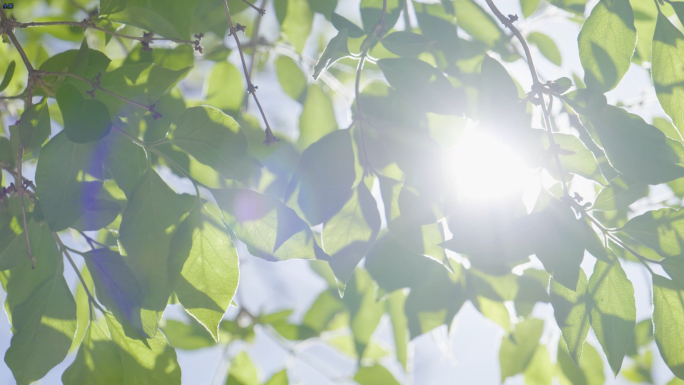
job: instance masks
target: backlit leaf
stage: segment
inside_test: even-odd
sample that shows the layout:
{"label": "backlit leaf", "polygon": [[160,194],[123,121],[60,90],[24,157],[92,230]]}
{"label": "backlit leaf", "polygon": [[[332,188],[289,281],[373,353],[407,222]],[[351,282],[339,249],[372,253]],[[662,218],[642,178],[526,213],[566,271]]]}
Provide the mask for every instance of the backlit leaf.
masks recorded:
{"label": "backlit leaf", "polygon": [[550,296],[554,311],[555,318],[561,330],[562,336],[567,345],[571,356],[575,363],[579,365],[583,346],[590,328],[590,314],[587,310],[586,306],[587,296],[587,278],[583,270],[580,270],[580,277],[576,291],[570,290],[552,279],[550,285]]}

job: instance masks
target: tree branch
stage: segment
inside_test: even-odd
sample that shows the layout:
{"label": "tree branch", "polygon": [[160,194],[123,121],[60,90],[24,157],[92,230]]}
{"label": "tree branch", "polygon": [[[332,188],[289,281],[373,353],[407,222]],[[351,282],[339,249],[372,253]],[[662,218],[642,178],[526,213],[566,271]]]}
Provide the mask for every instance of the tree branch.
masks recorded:
{"label": "tree branch", "polygon": [[[264,10],[266,6],[267,0],[263,0],[261,8],[257,8],[258,14],[256,17],[249,46],[251,50],[252,55],[252,59],[250,61],[249,70],[247,75],[249,84],[251,81],[255,65],[258,60],[258,53],[257,48],[259,41],[259,32],[263,15],[266,14]],[[249,104],[249,91],[247,91],[247,96],[245,100],[245,108],[247,108]]]}
{"label": "tree branch", "polygon": [[266,137],[263,143],[268,146],[279,141],[279,139],[275,137],[269,124],[262,107],[256,95],[257,87],[251,83],[249,72],[244,55],[243,49],[237,34],[238,30],[233,24],[231,18],[227,0],[223,0],[223,2],[230,33],[233,36],[238,48],[247,84],[247,90],[252,96],[258,107],[266,126],[266,131],[265,133]]}
{"label": "tree branch", "polygon": [[[97,307],[103,314],[108,312],[99,304],[91,293],[84,280],[78,268],[68,252],[69,248],[65,246],[57,234],[53,232],[53,236],[59,246],[60,250],[67,258],[79,279],[81,284],[85,291],[88,297],[90,303]],[[92,317],[92,309],[91,311],[91,319]]]}

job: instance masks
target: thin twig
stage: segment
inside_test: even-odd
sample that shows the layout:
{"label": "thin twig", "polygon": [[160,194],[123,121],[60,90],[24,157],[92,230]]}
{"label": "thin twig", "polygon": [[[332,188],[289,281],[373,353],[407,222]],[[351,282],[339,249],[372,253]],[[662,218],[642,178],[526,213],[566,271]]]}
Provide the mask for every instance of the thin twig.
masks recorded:
{"label": "thin twig", "polygon": [[549,112],[546,106],[544,96],[544,85],[540,82],[529,47],[525,39],[519,30],[514,26],[514,22],[518,17],[507,17],[503,15],[493,2],[493,0],[485,0],[491,10],[500,21],[514,34],[521,44],[524,50],[533,83],[531,91],[535,92],[541,101],[542,108],[542,112],[544,116],[544,122],[548,137],[551,151],[554,155],[562,180],[562,184],[565,196],[569,196],[569,190],[565,179],[565,175],[555,141],[552,130],[549,117]]}
{"label": "thin twig", "polygon": [[[260,8],[258,7],[246,0],[242,0],[243,2],[255,10],[261,15],[263,16],[265,13],[264,6],[263,6]],[[264,2],[265,4],[265,1]]]}
{"label": "thin twig", "polygon": [[63,72],[55,72],[37,71],[37,74],[41,76],[65,76],[74,78],[90,84],[93,88],[104,92],[121,100],[149,111],[153,113],[155,120],[160,118],[163,116],[155,110],[155,104],[147,105],[140,103],[124,97],[115,93],[105,89],[100,85],[99,81],[92,81],[83,77],[71,73]]}
{"label": "thin twig", "polygon": [[230,33],[233,36],[239,51],[240,56],[247,84],[247,90],[252,96],[258,107],[266,126],[266,131],[265,133],[266,137],[263,143],[267,146],[276,143],[280,140],[275,137],[260,103],[256,95],[257,87],[252,84],[249,76],[249,72],[244,55],[243,49],[237,34],[238,32],[231,19],[229,8],[227,0],[223,0],[223,2]]}
{"label": "thin twig", "polygon": [[412,31],[412,29],[410,17],[409,10],[408,6],[409,2],[408,0],[404,0],[404,13],[405,31]]}
{"label": "thin twig", "polygon": [[89,299],[88,301],[104,313],[107,313],[105,309],[99,304],[91,293],[87,285],[78,268],[68,252],[69,248],[65,246],[57,234],[53,232],[53,236],[59,246],[61,251],[67,258],[79,279]]}
{"label": "thin twig", "polygon": [[[256,17],[249,46],[251,50],[252,55],[252,59],[250,61],[249,70],[247,75],[249,84],[251,81],[255,65],[258,60],[258,53],[257,48],[259,41],[259,32],[263,15],[266,14],[264,10],[266,6],[267,0],[263,0],[261,8],[257,8],[258,14]],[[246,94],[245,105],[245,109],[247,109],[249,104],[249,98]],[[247,94],[250,92],[247,90]]]}
{"label": "thin twig", "polygon": [[84,232],[78,229],[78,233],[84,238],[91,248],[91,249],[95,250],[97,248],[93,245],[98,245],[106,248],[108,246],[102,243],[101,243],[90,237]]}

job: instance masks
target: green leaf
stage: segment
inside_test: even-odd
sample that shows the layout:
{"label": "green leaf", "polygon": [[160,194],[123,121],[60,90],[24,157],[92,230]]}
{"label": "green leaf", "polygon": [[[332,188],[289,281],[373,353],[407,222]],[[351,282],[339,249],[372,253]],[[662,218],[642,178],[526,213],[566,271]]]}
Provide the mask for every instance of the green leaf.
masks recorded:
{"label": "green leaf", "polygon": [[248,355],[245,351],[241,351],[232,359],[230,368],[228,373],[228,377],[226,381],[226,385],[259,385],[257,370]]}
{"label": "green leaf", "polygon": [[307,87],[307,79],[297,63],[291,58],[287,56],[279,56],[276,62],[276,69],[280,85],[285,93],[295,100],[299,101],[300,97]]}
{"label": "green leaf", "polygon": [[122,327],[113,316],[105,313],[105,318],[108,325],[111,338],[120,356],[123,369],[123,384],[150,385],[181,384],[181,369],[178,363],[175,350],[170,346],[162,333],[158,333],[153,339],[136,340],[126,337]]}
{"label": "green leaf", "polygon": [[120,213],[121,207],[118,203],[108,200],[95,198],[84,203],[82,210],[81,218],[75,223],[71,227],[77,230],[84,231],[96,231],[106,227],[116,219]]}
{"label": "green leaf", "polygon": [[409,361],[409,354],[408,347],[409,339],[408,320],[405,313],[405,303],[408,295],[402,291],[395,291],[389,296],[387,304],[392,326],[394,336],[395,348],[397,359],[405,370],[407,370]]}
{"label": "green leaf", "polygon": [[100,0],[100,14],[109,14],[123,11],[127,6],[130,0]]}
{"label": "green leaf", "polygon": [[659,11],[652,47],[652,77],[659,102],[663,109],[672,119],[675,125],[680,131],[684,129],[684,112],[682,108],[684,101],[684,71],[679,64],[684,60],[684,35]]}
{"label": "green leaf", "polygon": [[[75,298],[77,313],[77,328],[76,333],[69,351],[70,353],[76,350],[82,343],[85,335],[86,335],[90,320],[90,302],[87,294],[82,284],[79,284],[76,289]],[[94,293],[94,284],[91,276],[86,266],[82,266],[80,273],[85,282],[90,293]]]}
{"label": "green leaf", "polygon": [[520,4],[523,14],[524,17],[527,18],[532,15],[537,8],[539,4],[540,0],[520,0]]}
{"label": "green leaf", "polygon": [[615,376],[619,373],[624,358],[629,348],[636,323],[636,309],[633,286],[627,277],[619,262],[610,265],[601,261],[597,261],[588,284],[588,289],[591,300],[591,325],[601,345]]}
{"label": "green leaf", "polygon": [[[565,172],[570,172],[595,181],[602,185],[608,184],[608,182],[602,174],[597,161],[594,155],[582,142],[578,137],[566,134],[554,133],[554,142],[559,145],[561,149],[567,151],[558,153],[562,167]],[[558,167],[551,155],[545,159],[546,169],[555,179],[559,180]],[[549,144],[548,135],[544,132],[539,132],[545,150],[549,150]]]}
{"label": "green leaf", "polygon": [[[25,235],[23,231],[20,233],[13,237],[13,238],[0,253],[0,271],[8,270],[28,261],[29,257]],[[32,247],[32,251],[35,251],[42,240],[43,229],[36,221],[28,221],[29,236]]]}
{"label": "green leaf", "polygon": [[653,126],[648,124],[640,117],[615,106],[607,106],[600,114],[594,115],[590,118],[608,158],[617,171],[640,182],[650,184],[658,184],[670,181],[684,176],[684,169],[680,166],[684,159],[684,147],[681,143],[668,138],[659,130]]}
{"label": "green leaf", "polygon": [[629,0],[601,0],[592,10],[590,15],[585,22],[579,35],[578,40],[581,63],[585,71],[584,80],[588,89],[604,93],[615,88],[629,68],[636,43],[636,30],[634,24],[634,15]]}
{"label": "green leaf", "polygon": [[547,347],[546,345],[539,345],[537,349],[524,372],[525,385],[552,385],[553,366],[550,359]]}
{"label": "green leaf", "polygon": [[587,284],[587,278],[584,272],[580,268],[580,276],[576,291],[573,291],[558,283],[556,280],[552,279],[550,285],[550,297],[554,310],[554,315],[570,354],[575,363],[579,365],[582,354],[582,347],[589,331],[590,327],[590,314],[587,310],[586,306]]}
{"label": "green leaf", "polygon": [[385,36],[382,40],[382,44],[387,50],[400,56],[415,57],[428,50],[433,43],[422,35],[406,31],[397,31]]}
{"label": "green leaf", "polygon": [[327,70],[337,61],[343,58],[351,55],[348,46],[348,30],[346,27],[341,29],[339,33],[329,42],[315,66],[313,68],[313,79],[317,80],[322,73],[322,72]]}
{"label": "green leaf", "polygon": [[368,272],[360,268],[355,270],[354,274],[347,284],[344,293],[343,301],[349,310],[350,314],[350,325],[354,338],[354,343],[358,357],[362,357],[364,352],[370,343],[373,334],[385,312],[385,301],[376,301],[376,293],[377,287]]}
{"label": "green leaf", "polygon": [[10,82],[13,76],[16,67],[16,63],[13,59],[13,61],[11,61],[7,68],[3,78],[2,82],[0,82],[0,92],[4,91],[6,89]]}
{"label": "green leaf", "polygon": [[171,286],[168,271],[168,261],[173,230],[187,210],[183,201],[159,176],[154,170],[148,169],[139,182],[131,199],[122,215],[119,235],[121,250],[124,259],[136,276],[143,292],[143,310],[142,314],[144,331],[150,336],[155,337],[159,318],[166,307],[171,290]]}
{"label": "green leaf", "polygon": [[66,385],[74,385],[90,383],[113,384],[119,384],[123,383],[124,374],[120,356],[107,331],[102,328],[99,323],[95,321],[91,321],[87,329],[85,336],[74,361],[65,371],[62,376],[62,382]]}
{"label": "green leaf", "polygon": [[59,88],[56,97],[58,103],[64,120],[64,130],[71,141],[78,143],[87,143],[96,141],[107,135],[111,129],[112,125],[108,110],[102,102],[95,100],[86,100],[73,85],[67,84]]}
{"label": "green leaf", "polygon": [[508,378],[525,371],[539,347],[539,339],[543,331],[544,321],[537,319],[527,319],[517,324],[514,331],[509,336],[503,336],[500,349],[499,356],[502,382]]}
{"label": "green leaf", "polygon": [[234,119],[217,109],[207,106],[189,108],[174,122],[175,128],[170,134],[171,142],[195,158],[201,163],[211,167],[220,173],[224,178],[242,180],[247,179],[259,164],[248,152],[247,147],[248,142],[247,137]]}
{"label": "green leaf", "polygon": [[126,0],[127,6],[123,7],[124,2],[110,0],[101,14],[106,15],[108,20],[132,25],[165,37],[167,38],[186,39],[190,38],[190,27],[192,19],[188,16],[193,14],[198,0],[189,0],[170,7],[167,2],[160,0]]}
{"label": "green leaf", "polygon": [[648,191],[648,186],[644,184],[635,182],[622,177],[618,177],[614,179],[605,187],[600,191],[592,207],[592,210],[610,211],[624,209],[640,198],[645,196]]}
{"label": "green leaf", "polygon": [[[15,379],[19,385],[27,385],[40,379],[65,358],[71,345],[77,328],[76,313],[76,305],[74,299],[63,275],[62,257],[51,235],[44,235],[41,243],[45,241],[45,246],[37,250],[33,250],[37,260],[36,264],[46,262],[47,258],[58,260],[44,280],[26,297],[24,301],[14,307],[11,314],[14,331],[10,345],[5,355],[5,361],[14,374]],[[29,274],[34,271],[30,269],[23,274]]]}
{"label": "green leaf", "polygon": [[87,198],[95,195],[101,186],[100,182],[85,182],[86,175],[99,176],[102,172],[102,166],[95,144],[78,144],[69,140],[66,132],[60,132],[49,141],[41,151],[36,171],[36,187],[42,213],[51,229],[56,232],[64,230],[74,224],[81,217],[83,204]]}
{"label": "green leaf", "polygon": [[212,190],[212,194],[221,210],[224,219],[240,240],[246,244],[251,254],[264,259],[275,261],[291,259],[314,259],[322,255],[326,257],[318,245],[309,226],[290,208],[272,196],[260,194],[251,190],[235,189],[226,190]]}
{"label": "green leaf", "polygon": [[288,370],[284,369],[279,372],[275,373],[266,383],[265,385],[289,385],[289,381],[287,375],[287,371]]}
{"label": "green leaf", "polygon": [[683,299],[684,292],[672,281],[666,278],[653,274],[653,319],[655,338],[659,351],[663,359],[673,373],[680,378],[684,378],[684,353],[681,348],[684,341],[684,337],[682,325],[684,322],[684,303]]}
{"label": "green leaf", "polygon": [[388,31],[393,28],[397,21],[403,8],[403,3],[398,0],[361,0],[360,7],[361,19],[364,31],[370,35],[371,33],[382,18],[383,2],[386,2],[385,24]]}
{"label": "green leaf", "polygon": [[204,102],[208,105],[223,110],[228,110],[237,111],[242,107],[245,92],[243,84],[243,76],[239,70],[231,63],[225,61],[220,62],[215,65],[206,81],[206,97]]}
{"label": "green leaf", "polygon": [[376,202],[366,184],[362,182],[354,189],[353,194],[341,210],[330,219],[324,223],[321,239],[324,250],[331,258],[330,265],[339,281],[346,282],[351,276],[356,266],[372,247],[380,230],[381,221]]}
{"label": "green leaf", "polygon": [[239,279],[239,265],[237,251],[230,237],[221,222],[210,215],[206,210],[196,207],[185,219],[173,238],[169,262],[173,289],[183,307],[211,333],[215,340],[219,342],[219,325],[236,292]]}
{"label": "green leaf", "polygon": [[394,377],[390,371],[382,365],[377,364],[373,366],[363,366],[359,368],[354,376],[353,380],[360,385],[398,385],[400,384]]}
{"label": "green leaf", "polygon": [[558,375],[561,385],[603,385],[605,382],[605,376],[603,370],[603,362],[602,358],[594,347],[590,343],[585,343],[581,360],[579,365],[573,361],[563,340],[561,339],[558,345],[558,357],[557,361],[562,372]]}
{"label": "green leaf", "polygon": [[302,151],[328,134],[339,129],[336,121],[333,103],[329,95],[321,88],[315,84],[308,88],[303,110],[299,120],[299,129],[298,146]]}
{"label": "green leaf", "polygon": [[684,210],[664,209],[649,211],[628,221],[620,230],[624,232],[634,239],[651,248],[664,257],[680,256],[683,252],[681,242],[682,237],[684,233]]}
{"label": "green leaf", "polygon": [[[111,174],[119,187],[125,194],[128,199],[131,199],[135,188],[148,167],[147,154],[144,149],[127,138],[123,135],[117,133],[116,135],[109,135],[102,141],[101,148],[103,151],[103,158],[105,166]],[[127,124],[117,128],[130,133],[131,131]]]}
{"label": "green leaf", "polygon": [[162,329],[171,346],[175,348],[190,351],[214,346],[216,342],[211,334],[208,333],[205,327],[193,320],[188,324],[181,321],[173,320],[165,320],[165,324]]}
{"label": "green leaf", "polygon": [[148,337],[143,329],[141,317],[141,310],[143,295],[140,285],[133,272],[125,262],[119,253],[106,249],[96,249],[85,254],[85,261],[94,283],[98,300],[113,313],[130,338]]}
{"label": "green leaf", "polygon": [[308,147],[302,154],[299,165],[285,192],[285,202],[291,207],[302,214],[309,224],[316,225],[328,220],[335,214],[339,212],[352,194],[352,188],[356,178],[355,161],[351,138],[350,130],[336,130]]}
{"label": "green leaf", "polygon": [[471,36],[477,40],[483,42],[489,47],[494,47],[504,36],[503,32],[493,18],[482,9],[478,4],[471,0],[456,0],[453,3],[457,19],[459,20],[459,26]]}
{"label": "green leaf", "polygon": [[313,22],[313,13],[309,6],[308,0],[288,0],[286,16],[281,26],[281,30],[289,40],[299,54],[301,54],[304,49],[307,39],[311,33]]}
{"label": "green leaf", "polygon": [[336,8],[339,0],[308,0],[309,6],[312,12],[319,13],[323,14],[326,18],[326,19],[330,20],[332,15]]}
{"label": "green leaf", "polygon": [[538,48],[541,54],[554,64],[561,67],[562,61],[562,57],[560,52],[557,46],[553,40],[546,35],[539,32],[531,32],[527,37],[527,41]]}
{"label": "green leaf", "polygon": [[336,13],[333,13],[331,17],[331,22],[336,29],[340,32],[345,29],[349,30],[348,31],[348,36],[355,39],[362,37],[367,33],[365,31],[352,22]]}

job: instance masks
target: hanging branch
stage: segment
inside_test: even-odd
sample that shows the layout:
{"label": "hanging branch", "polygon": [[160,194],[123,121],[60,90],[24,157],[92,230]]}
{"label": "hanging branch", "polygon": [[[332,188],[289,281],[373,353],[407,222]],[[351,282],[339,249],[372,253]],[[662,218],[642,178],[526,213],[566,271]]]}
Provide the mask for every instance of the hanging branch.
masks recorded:
{"label": "hanging branch", "polygon": [[[251,48],[252,57],[250,61],[249,69],[247,77],[248,77],[248,83],[252,82],[251,81],[255,65],[258,60],[258,54],[257,47],[259,43],[259,32],[263,15],[265,14],[265,9],[267,0],[263,0],[261,8],[255,8],[251,3],[247,3],[251,5],[257,10],[258,14],[256,17],[252,34],[251,39],[249,45],[250,50]],[[245,104],[245,108],[247,108],[249,104],[249,95],[246,95]]]}
{"label": "hanging branch", "polygon": [[126,35],[97,26],[91,19],[85,19],[79,22],[73,21],[32,22],[19,22],[8,20],[8,25],[12,28],[19,28],[23,29],[33,27],[58,26],[74,26],[82,28],[85,30],[92,29],[106,33],[116,37],[139,41],[143,45],[143,49],[150,50],[149,44],[155,41],[169,41],[181,44],[189,44],[193,46],[196,51],[202,53],[201,40],[204,34],[196,35],[195,34],[196,40],[189,40],[169,38],[155,37],[153,32],[144,33],[142,37]]}
{"label": "hanging branch", "polygon": [[[95,90],[99,90],[126,102],[149,111],[153,114],[154,121],[164,116],[155,110],[156,103],[148,105],[143,104],[124,97],[101,87],[100,82],[101,73],[100,73],[94,82],[78,75],[64,72],[56,72],[36,71],[37,76],[65,76],[74,78],[90,84]],[[87,93],[94,99],[94,90]]]}
{"label": "hanging branch", "polygon": [[559,146],[555,142],[549,117],[549,112],[546,106],[544,96],[546,88],[540,81],[534,63],[529,47],[525,39],[519,30],[514,26],[514,22],[518,19],[517,15],[512,15],[504,16],[492,1],[494,0],[486,0],[487,5],[499,20],[514,34],[521,44],[525,53],[530,73],[533,81],[532,90],[538,97],[541,102],[542,111],[544,118],[544,122],[548,137],[551,150],[556,161],[561,177],[564,195],[569,197],[569,192],[558,150]]}
{"label": "hanging branch", "polygon": [[276,143],[280,140],[274,136],[265,114],[256,94],[258,87],[252,84],[249,72],[244,55],[243,49],[238,36],[238,31],[244,31],[245,27],[238,24],[236,29],[231,19],[227,0],[223,0],[223,2],[230,33],[234,38],[239,51],[240,56],[247,84],[247,92],[252,95],[254,100],[258,107],[266,126],[266,131],[265,133],[266,137],[263,143],[267,146]]}

